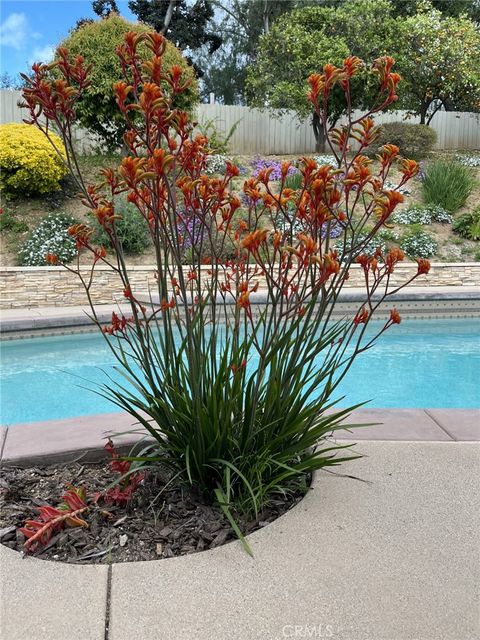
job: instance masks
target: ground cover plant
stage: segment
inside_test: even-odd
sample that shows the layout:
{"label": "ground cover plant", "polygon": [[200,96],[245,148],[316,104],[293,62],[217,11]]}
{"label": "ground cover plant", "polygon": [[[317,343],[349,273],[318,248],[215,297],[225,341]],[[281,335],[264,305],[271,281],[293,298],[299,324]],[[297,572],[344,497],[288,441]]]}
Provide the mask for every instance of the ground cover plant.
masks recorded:
{"label": "ground cover plant", "polygon": [[[98,264],[107,265],[118,277],[119,288],[131,309],[128,315],[113,313],[110,326],[102,327],[91,304],[92,317],[102,331],[126,383],[107,383],[98,390],[135,418],[154,441],[128,460],[134,473],[161,469],[174,483],[193,488],[207,504],[217,504],[240,538],[242,516],[256,517],[269,501],[304,484],[312,472],[356,457],[348,445],[339,445],[328,437],[342,427],[354,407],[330,411],[338,403],[337,387],[357,356],[374,345],[377,338],[402,320],[392,305],[388,319],[372,332],[367,330],[378,306],[416,277],[429,272],[429,261],[419,258],[416,273],[401,286],[391,286],[391,275],[405,254],[397,248],[368,255],[363,250],[384,228],[404,196],[396,189],[384,188],[393,165],[398,165],[401,175],[399,189],[418,173],[418,163],[400,156],[398,146],[387,144],[379,152],[379,171],[373,173],[371,160],[363,153],[380,133],[371,116],[395,101],[399,76],[392,71],[393,59],[383,56],[367,67],[358,57],[347,57],[341,66],[325,65],[323,73],[310,75],[308,99],[327,135],[329,100],[334,87],[343,91],[349,115],[346,125],[329,132],[328,143],[336,163],[321,165],[305,157],[296,170],[288,161],[276,166],[263,166],[243,183],[247,217],[234,221],[242,202],[230,188],[240,169],[227,161],[224,175],[211,177],[206,174],[210,144],[204,135],[195,135],[188,113],[174,107],[176,96],[190,87],[180,67],[167,68],[161,63],[166,41],[158,33],[129,33],[117,51],[124,77],[113,86],[118,107],[127,125],[124,140],[128,153],[116,168],[103,169],[99,183],[86,185],[77,168],[71,134],[76,105],[89,85],[89,70],[81,59],[60,48],[56,68],[63,80],[50,82],[51,65],[36,65],[23,94],[32,122],[49,134],[43,122],[58,128],[67,149],[67,162],[83,193],[84,203],[107,234],[114,251],[113,260],[93,241],[91,228],[79,223],[68,229],[79,251],[92,256],[88,277],[78,264],[64,266],[80,276],[88,297]],[[132,284],[118,232],[116,202],[124,196],[147,221],[156,255],[156,285],[148,302]],[[360,264],[365,277],[365,299],[352,317],[332,323],[332,308],[354,264]],[[350,81],[361,71],[379,84],[373,107],[360,118],[354,118],[350,108]],[[285,186],[288,175],[298,170],[303,178],[297,190]],[[268,304],[257,309],[254,296],[261,284]],[[191,264],[183,267],[185,241],[190,240]],[[152,57],[143,63],[138,54],[139,46],[149,48]],[[236,250],[226,261],[221,251],[228,241]],[[272,172],[279,173],[279,189],[272,189]],[[177,232],[186,215],[194,225]],[[47,255],[49,264],[61,264],[58,254]],[[351,140],[358,141],[358,152],[348,155]],[[333,241],[330,231],[341,230]]]}
{"label": "ground cover plant", "polygon": [[68,232],[68,229],[77,221],[71,216],[64,213],[51,213],[43,219],[35,230],[31,232],[24,243],[20,248],[18,257],[20,265],[29,266],[44,266],[48,264],[46,256],[50,254],[58,255],[58,259],[65,263],[71,262],[77,254],[76,244],[74,240]]}

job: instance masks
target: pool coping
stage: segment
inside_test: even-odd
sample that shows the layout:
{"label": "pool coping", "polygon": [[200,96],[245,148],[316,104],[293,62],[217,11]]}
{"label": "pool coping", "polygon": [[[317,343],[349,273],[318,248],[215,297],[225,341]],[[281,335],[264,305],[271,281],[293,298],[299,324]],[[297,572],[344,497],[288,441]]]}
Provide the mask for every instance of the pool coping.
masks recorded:
{"label": "pool coping", "polygon": [[[37,307],[13,309],[0,309],[0,339],[10,339],[14,336],[20,337],[45,331],[53,332],[61,330],[68,331],[79,329],[86,331],[97,329],[89,317],[90,309],[87,305],[67,307]],[[468,317],[480,315],[480,286],[455,285],[449,286],[410,287],[389,297],[389,303],[396,304],[415,303],[429,305],[438,303],[438,308],[426,310],[420,307],[416,313],[419,317],[441,315],[445,317]],[[339,297],[339,311],[364,300],[365,296],[364,288],[344,288]],[[110,322],[112,312],[130,313],[130,306],[113,302],[109,304],[94,305],[101,324]],[[461,308],[450,312],[448,308],[442,308],[442,302],[456,302],[467,304],[471,303],[471,312]],[[253,305],[265,304],[267,297],[265,291],[261,289],[250,296]],[[148,294],[138,294],[144,302],[148,302]],[[155,295],[152,300],[155,305]]]}
{"label": "pool coping", "polygon": [[[120,451],[126,452],[141,441],[147,441],[145,434],[128,414],[123,412],[115,412],[66,419],[0,426],[1,465],[36,466],[80,460],[87,462],[97,461],[104,456],[104,446],[108,437],[112,437]],[[335,432],[335,440],[426,442],[480,442],[480,409],[411,409],[363,408],[354,411],[345,423],[371,425],[350,430]]]}

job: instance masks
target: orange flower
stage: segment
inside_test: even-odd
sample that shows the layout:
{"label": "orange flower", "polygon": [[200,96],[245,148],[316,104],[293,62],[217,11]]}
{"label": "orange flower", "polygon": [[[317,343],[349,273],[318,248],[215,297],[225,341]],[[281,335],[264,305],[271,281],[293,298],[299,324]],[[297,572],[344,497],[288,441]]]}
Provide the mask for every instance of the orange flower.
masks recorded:
{"label": "orange flower", "polygon": [[389,191],[385,191],[382,195],[377,196],[375,199],[376,206],[375,207],[374,212],[382,222],[386,222],[398,204],[404,202],[404,197],[398,190],[393,190]]}
{"label": "orange flower", "polygon": [[392,247],[386,256],[385,260],[385,264],[387,268],[387,273],[392,273],[397,263],[404,260],[405,256],[404,252],[400,248],[396,247]]}
{"label": "orange flower", "polygon": [[390,312],[390,322],[393,324],[400,324],[401,322],[401,317],[396,308],[394,307]]}
{"label": "orange flower", "polygon": [[103,246],[94,250],[94,261],[95,263],[100,260],[106,257],[107,253],[105,248]]}
{"label": "orange flower", "polygon": [[409,179],[413,177],[418,174],[420,168],[418,163],[414,160],[403,158],[400,164],[403,175],[405,179]]}
{"label": "orange flower", "polygon": [[355,56],[350,56],[343,60],[343,71],[347,78],[351,78],[354,74],[355,75],[363,63],[361,59]]}
{"label": "orange flower", "polygon": [[240,171],[239,167],[229,161],[226,161],[226,174],[233,177],[239,175]]}
{"label": "orange flower", "polygon": [[369,315],[368,311],[365,307],[361,307],[363,308],[359,311],[358,311],[354,318],[353,322],[355,325],[364,324],[368,321]]}
{"label": "orange flower", "polygon": [[54,254],[50,253],[47,253],[45,256],[45,260],[47,263],[48,264],[52,265],[56,265],[59,263],[58,256]]}
{"label": "orange flower", "polygon": [[303,254],[305,254],[308,256],[314,254],[318,250],[318,246],[312,237],[303,233],[298,234],[298,238],[301,244],[300,248]]}
{"label": "orange flower", "polygon": [[398,155],[399,151],[399,147],[395,145],[391,144],[387,144],[382,147],[378,156],[378,157],[383,167],[391,164],[394,158]]}
{"label": "orange flower", "polygon": [[168,309],[172,309],[175,308],[176,304],[174,298],[172,298],[169,302],[164,298],[163,297],[160,306],[162,312],[164,312],[168,310]]}
{"label": "orange flower", "polygon": [[275,250],[278,250],[279,249],[282,237],[282,234],[278,231],[276,231],[273,235],[273,246]]}
{"label": "orange flower", "polygon": [[250,307],[250,302],[249,297],[250,293],[247,291],[240,293],[240,294],[237,300],[237,305],[241,308],[245,309],[249,309]]}
{"label": "orange flower", "polygon": [[424,258],[420,258],[416,260],[418,265],[417,274],[417,275],[428,274],[430,270],[431,266],[430,261]]}
{"label": "orange flower", "polygon": [[316,106],[318,104],[318,100],[320,93],[323,89],[324,85],[323,77],[319,74],[311,74],[308,78],[308,83],[310,86],[310,90],[307,94],[307,99],[311,102]]}
{"label": "orange flower", "polygon": [[257,252],[261,244],[265,242],[267,235],[267,230],[255,230],[255,231],[248,233],[245,237],[242,242],[242,247],[253,253]]}

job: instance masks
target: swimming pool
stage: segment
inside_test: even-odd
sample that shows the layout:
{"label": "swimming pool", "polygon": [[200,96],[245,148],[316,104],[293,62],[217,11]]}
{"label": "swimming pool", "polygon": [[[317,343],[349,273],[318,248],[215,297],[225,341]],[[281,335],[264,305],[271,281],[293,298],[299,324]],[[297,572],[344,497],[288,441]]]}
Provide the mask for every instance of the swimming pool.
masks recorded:
{"label": "swimming pool", "polygon": [[[480,406],[480,323],[476,319],[409,320],[387,332],[372,350],[359,356],[343,382],[339,392],[346,395],[345,406],[370,399],[369,407],[426,408],[471,408]],[[114,361],[101,336],[95,333],[80,334],[9,341],[1,343],[1,373],[0,380],[2,424],[12,424],[56,419],[116,411],[116,406],[81,386],[89,386],[86,381],[106,382],[105,372],[111,374]]]}

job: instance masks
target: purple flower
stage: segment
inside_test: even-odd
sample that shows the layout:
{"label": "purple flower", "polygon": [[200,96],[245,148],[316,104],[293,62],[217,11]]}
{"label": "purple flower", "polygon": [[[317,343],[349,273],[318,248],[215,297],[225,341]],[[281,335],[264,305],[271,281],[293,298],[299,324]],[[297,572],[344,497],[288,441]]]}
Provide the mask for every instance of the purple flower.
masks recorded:
{"label": "purple flower", "polygon": [[[241,201],[243,206],[248,209],[249,208],[255,206],[255,201],[249,196],[242,192],[241,197]],[[261,201],[257,201],[257,203],[260,202],[260,203],[263,201],[259,200]]]}
{"label": "purple flower", "polygon": [[[344,230],[342,226],[338,223],[337,224],[336,222],[331,224],[329,237],[333,239],[341,236]],[[328,223],[324,223],[322,226],[322,238],[326,237],[327,233]]]}
{"label": "purple flower", "polygon": [[417,175],[416,174],[416,179],[417,179],[423,182],[423,181],[425,178],[425,164],[424,162],[420,162],[419,165],[420,169]]}
{"label": "purple flower", "polygon": [[[259,172],[264,169],[272,168],[273,169],[270,175],[270,180],[275,181],[279,181],[281,178],[281,167],[282,163],[280,161],[270,160],[265,159],[260,157],[256,157],[251,163],[253,169],[252,174],[253,177],[258,177]],[[287,175],[292,175],[298,171],[294,166],[290,166],[288,170]]]}
{"label": "purple flower", "polygon": [[192,246],[197,244],[200,239],[201,224],[200,221],[193,216],[185,212],[182,212],[178,214],[179,221],[177,223],[177,232],[182,238],[182,249],[187,250],[191,248]]}

